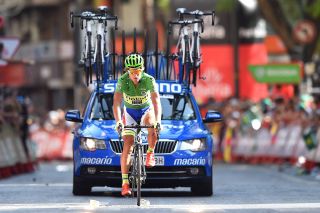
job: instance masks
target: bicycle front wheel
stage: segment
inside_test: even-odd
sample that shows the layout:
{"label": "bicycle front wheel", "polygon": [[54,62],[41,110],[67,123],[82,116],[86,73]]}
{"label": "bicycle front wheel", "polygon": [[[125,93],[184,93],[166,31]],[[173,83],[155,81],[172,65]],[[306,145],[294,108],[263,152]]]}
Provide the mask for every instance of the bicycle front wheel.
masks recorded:
{"label": "bicycle front wheel", "polygon": [[140,145],[139,148],[136,150],[138,151],[137,156],[138,157],[137,160],[137,174],[136,179],[137,195],[137,205],[140,206],[141,202],[141,190],[142,180],[141,182],[142,177],[142,173],[143,159],[142,147]]}

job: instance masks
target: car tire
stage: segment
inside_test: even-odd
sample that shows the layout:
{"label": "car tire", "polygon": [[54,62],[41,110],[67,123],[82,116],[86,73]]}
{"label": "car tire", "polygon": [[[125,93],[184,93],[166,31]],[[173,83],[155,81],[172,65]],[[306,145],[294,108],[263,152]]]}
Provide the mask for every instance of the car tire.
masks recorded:
{"label": "car tire", "polygon": [[199,196],[212,196],[213,194],[213,184],[212,177],[209,178],[201,183],[201,185],[198,184],[191,186],[191,191],[194,195]]}
{"label": "car tire", "polygon": [[82,181],[77,178],[78,177],[73,176],[73,195],[87,195],[91,193],[91,186],[82,182]]}

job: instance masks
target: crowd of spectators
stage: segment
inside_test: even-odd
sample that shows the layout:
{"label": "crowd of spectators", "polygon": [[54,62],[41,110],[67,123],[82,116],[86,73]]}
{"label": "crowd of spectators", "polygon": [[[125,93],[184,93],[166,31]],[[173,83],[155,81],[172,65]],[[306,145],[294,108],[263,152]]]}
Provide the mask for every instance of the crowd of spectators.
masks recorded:
{"label": "crowd of spectators", "polygon": [[302,95],[294,98],[274,97],[266,98],[256,103],[246,100],[241,100],[233,98],[228,99],[222,102],[215,102],[213,99],[209,100],[207,104],[201,106],[201,111],[204,113],[209,110],[216,110],[222,113],[224,117],[223,121],[219,124],[211,124],[210,128],[213,130],[215,135],[218,135],[217,139],[217,153],[223,153],[223,142],[226,135],[226,130],[229,126],[233,129],[234,134],[242,133],[245,134],[254,134],[261,128],[267,128],[273,136],[279,129],[294,125],[302,127],[301,136],[305,144],[307,149],[310,150],[317,148],[320,138],[320,97],[315,97],[308,95]]}
{"label": "crowd of spectators", "polygon": [[31,105],[31,102],[29,98],[19,94],[17,89],[5,86],[1,86],[0,89],[0,132],[3,131],[4,127],[5,126],[9,128],[14,132],[20,137],[25,151],[27,156],[29,157],[29,152],[27,142],[29,131],[29,116],[28,116]]}

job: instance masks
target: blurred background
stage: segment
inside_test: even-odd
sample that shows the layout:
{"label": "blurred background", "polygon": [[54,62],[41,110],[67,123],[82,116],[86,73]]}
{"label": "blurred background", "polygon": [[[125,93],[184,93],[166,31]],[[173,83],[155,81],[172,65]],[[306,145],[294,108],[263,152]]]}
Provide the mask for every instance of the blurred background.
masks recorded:
{"label": "blurred background", "polygon": [[[216,134],[216,157],[227,162],[244,160],[252,162],[278,162],[289,161],[296,162],[300,156],[304,156],[303,164],[310,159],[309,171],[320,163],[319,141],[320,89],[320,41],[319,37],[320,23],[320,0],[314,0],[136,0],[2,0],[0,10],[0,111],[1,133],[22,141],[20,149],[25,150],[25,162],[31,162],[37,159],[72,158],[70,130],[72,126],[64,121],[64,112],[69,109],[84,109],[91,90],[84,83],[82,69],[78,65],[82,43],[80,28],[70,28],[69,11],[79,12],[106,4],[119,19],[119,28],[116,32],[116,51],[121,52],[121,34],[124,29],[126,35],[127,53],[132,51],[134,27],[137,31],[137,50],[143,52],[144,32],[159,32],[159,50],[165,52],[168,21],[177,18],[175,10],[180,6],[192,10],[216,10],[215,26],[211,26],[208,20],[201,38],[203,61],[200,71],[206,80],[199,80],[193,91],[204,114],[209,109],[219,110],[225,115],[224,124],[210,126]],[[253,140],[258,137],[262,129],[269,133],[263,148],[254,143],[246,144],[240,140]],[[283,154],[283,143],[278,142],[276,138],[293,137],[290,150]],[[150,35],[149,44],[151,50],[154,46],[154,37]],[[281,144],[276,151],[270,146]],[[49,145],[45,141],[56,141]],[[298,135],[292,136],[293,132],[297,132],[298,127]]]}

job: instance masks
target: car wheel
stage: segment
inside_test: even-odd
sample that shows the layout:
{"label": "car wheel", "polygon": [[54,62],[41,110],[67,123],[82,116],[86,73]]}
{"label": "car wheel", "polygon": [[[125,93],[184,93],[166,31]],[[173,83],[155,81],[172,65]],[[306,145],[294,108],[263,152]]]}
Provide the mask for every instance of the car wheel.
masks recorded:
{"label": "car wheel", "polygon": [[201,196],[212,196],[213,194],[213,189],[212,178],[211,176],[209,180],[209,178],[200,185],[195,185],[191,187],[191,191],[194,195]]}
{"label": "car wheel", "polygon": [[84,183],[77,178],[78,177],[73,176],[73,194],[76,195],[87,195],[91,193],[91,186],[87,184]]}

